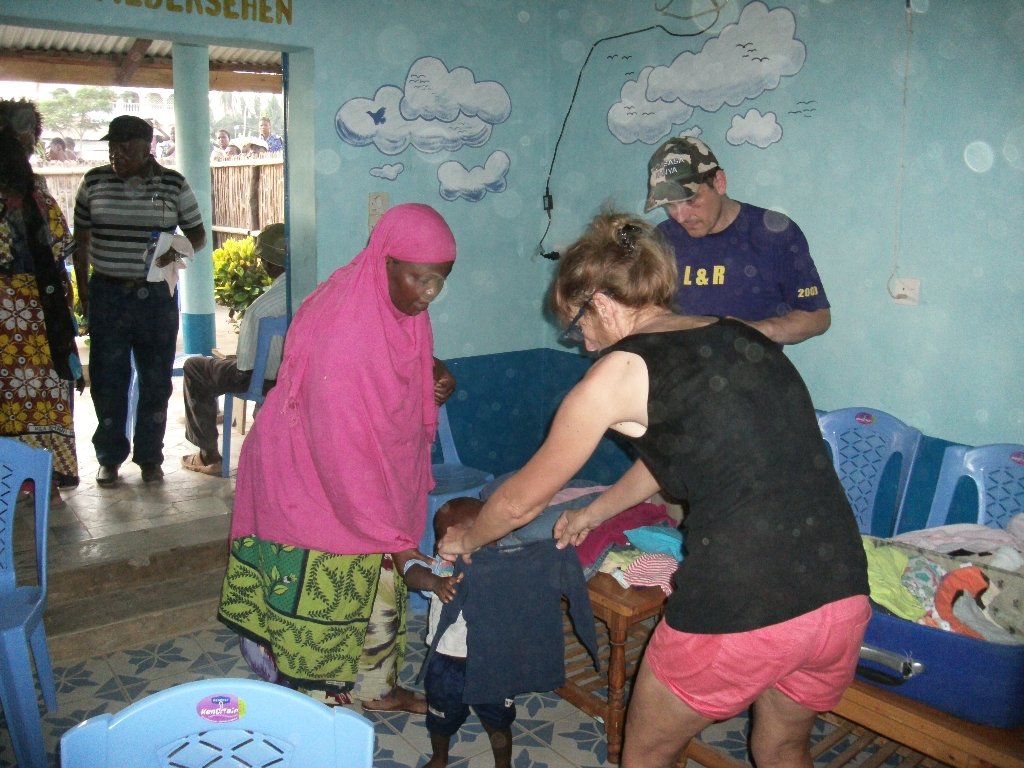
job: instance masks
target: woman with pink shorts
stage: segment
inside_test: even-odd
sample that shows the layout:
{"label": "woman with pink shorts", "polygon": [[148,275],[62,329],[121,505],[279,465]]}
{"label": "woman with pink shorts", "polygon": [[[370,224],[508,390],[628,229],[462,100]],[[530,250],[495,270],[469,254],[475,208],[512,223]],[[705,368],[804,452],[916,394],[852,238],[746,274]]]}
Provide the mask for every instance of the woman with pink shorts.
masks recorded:
{"label": "woman with pink shorts", "polygon": [[758,767],[811,768],[810,733],[817,714],[835,707],[852,678],[869,611],[866,560],[854,518],[827,451],[805,383],[779,346],[750,325],[733,319],[679,314],[672,308],[678,277],[675,259],[657,231],[646,220],[628,214],[604,212],[561,257],[550,295],[552,311],[567,324],[565,339],[580,342],[600,357],[561,403],[545,442],[533,457],[491,495],[471,526],[449,529],[438,550],[450,558],[465,555],[535,518],[558,490],[583,467],[609,428],[629,440],[638,458],[625,474],[587,507],[564,513],[553,529],[560,546],[577,545],[600,523],[661,491],[686,503],[684,558],[674,577],[675,587],[639,670],[626,718],[623,768],[671,768],[689,741],[707,725],[753,707],[751,749]]}

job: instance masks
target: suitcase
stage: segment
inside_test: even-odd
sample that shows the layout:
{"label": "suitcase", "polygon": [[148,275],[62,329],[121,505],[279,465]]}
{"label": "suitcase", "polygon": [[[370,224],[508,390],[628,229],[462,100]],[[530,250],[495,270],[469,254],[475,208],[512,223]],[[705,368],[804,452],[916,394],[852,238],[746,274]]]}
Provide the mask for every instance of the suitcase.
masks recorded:
{"label": "suitcase", "polygon": [[[873,612],[866,631],[857,673],[865,682],[889,690],[973,723],[1008,728],[1024,725],[1024,644],[999,644],[905,620],[874,604]],[[909,554],[921,554],[950,570],[963,565],[965,561],[897,542],[875,540],[880,544],[898,546]],[[1024,593],[1024,574],[981,566],[991,578],[1009,589]],[[1017,632],[1024,634],[1024,628],[1016,627]]]}

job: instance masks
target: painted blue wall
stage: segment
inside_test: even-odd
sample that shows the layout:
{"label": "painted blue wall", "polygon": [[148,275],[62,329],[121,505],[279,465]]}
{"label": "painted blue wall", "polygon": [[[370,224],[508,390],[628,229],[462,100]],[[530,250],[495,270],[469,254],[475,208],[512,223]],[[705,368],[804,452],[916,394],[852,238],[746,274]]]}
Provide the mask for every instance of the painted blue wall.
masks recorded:
{"label": "painted blue wall", "polygon": [[[290,75],[289,135],[303,139],[289,143],[289,218],[299,249],[295,284],[304,292],[357,252],[367,238],[367,195],[386,191],[391,202],[430,202],[448,218],[459,241],[459,259],[450,286],[432,310],[439,355],[450,359],[557,346],[555,330],[542,317],[543,294],[554,265],[537,255],[548,220],[541,205],[549,170],[554,207],[543,250],[563,247],[605,200],[640,211],[646,160],[662,138],[698,128],[726,169],[733,197],[785,211],[804,228],[833,305],[833,327],[826,335],[790,349],[820,408],[866,405],[885,409],[932,435],[962,443],[1024,442],[1024,276],[1024,66],[1024,15],[1018,0],[955,3],[916,1],[908,19],[903,0],[843,3],[806,0],[728,3],[717,17],[677,18],[698,4],[547,0],[401,0],[290,0],[290,24],[211,15],[209,9],[259,7],[226,0],[81,0],[59,3],[5,0],[0,18],[5,23],[290,51],[298,65]],[[414,66],[432,56],[450,72],[464,67],[476,83],[498,83],[511,107],[479,145],[427,153],[410,147],[395,155],[341,141],[335,120],[340,107],[358,98],[373,100],[382,85],[403,88]],[[804,49],[800,63],[775,78],[777,58],[765,64],[765,82],[753,87],[748,64],[719,55],[738,30],[766,33],[742,14],[780,10],[795,26],[780,52]],[[674,80],[695,104],[689,115],[681,102],[652,103],[670,116],[662,126],[624,117],[645,67],[666,68],[682,55],[702,62],[693,75]],[[440,171],[454,161],[479,181],[479,199],[445,199]],[[893,273],[921,279],[922,301],[917,307],[896,306],[885,287]],[[498,151],[507,157],[507,172],[498,175],[488,165]],[[403,171],[390,181],[381,169],[400,163]]]}

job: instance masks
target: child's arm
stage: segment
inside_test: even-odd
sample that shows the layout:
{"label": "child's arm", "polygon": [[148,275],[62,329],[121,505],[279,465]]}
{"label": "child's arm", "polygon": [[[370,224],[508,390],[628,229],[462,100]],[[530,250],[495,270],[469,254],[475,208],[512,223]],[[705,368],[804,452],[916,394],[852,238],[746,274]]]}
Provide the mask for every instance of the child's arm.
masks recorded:
{"label": "child's arm", "polygon": [[391,555],[395,568],[410,589],[425,591],[433,591],[434,585],[434,576],[429,568],[433,558],[422,553],[417,548],[411,548]]}
{"label": "child's arm", "polygon": [[417,549],[411,549],[391,555],[396,567],[409,588],[415,590],[432,592],[445,603],[449,602],[454,597],[456,586],[462,579],[462,574],[456,577],[450,575],[444,576],[435,573],[432,569],[435,559],[424,556]]}

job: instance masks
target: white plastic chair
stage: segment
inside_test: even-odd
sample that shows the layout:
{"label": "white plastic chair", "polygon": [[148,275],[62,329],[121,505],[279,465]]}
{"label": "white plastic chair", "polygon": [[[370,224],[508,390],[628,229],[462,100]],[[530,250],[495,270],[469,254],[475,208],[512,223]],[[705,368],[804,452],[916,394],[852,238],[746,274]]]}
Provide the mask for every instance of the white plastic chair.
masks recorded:
{"label": "white plastic chair", "polygon": [[[991,444],[974,448],[966,446],[950,446],[945,450],[926,527],[933,527],[958,522],[972,522],[995,528],[1006,529],[1011,518],[1018,513],[1024,513],[1024,445],[1012,444]],[[950,520],[950,511],[959,481],[965,477],[972,479],[977,491],[977,514],[974,520]]]}
{"label": "white plastic chair", "polygon": [[[47,710],[57,710],[56,687],[43,622],[47,593],[47,531],[52,473],[52,455],[47,451],[10,438],[0,438],[0,701],[11,737],[17,762],[23,768],[47,768],[47,759],[33,671],[33,661]],[[23,574],[20,581],[16,572],[13,539],[17,501],[21,488],[26,481],[32,481],[36,564],[34,583]]]}
{"label": "white plastic chair", "polygon": [[288,325],[288,319],[286,315],[260,318],[257,330],[257,347],[254,359],[253,371],[248,390],[243,393],[225,393],[223,409],[225,414],[222,432],[222,477],[226,478],[230,476],[231,455],[230,451],[231,437],[231,421],[235,397],[245,401],[251,401],[258,405],[264,402],[264,381],[272,340],[277,337],[284,338]]}
{"label": "white plastic chair", "polygon": [[[855,514],[860,533],[889,538],[894,534],[898,517],[906,496],[910,472],[923,435],[919,430],[880,410],[867,408],[846,408],[828,412],[818,417],[819,427],[831,451],[834,466]],[[895,502],[891,509],[875,509],[880,486],[887,466],[898,457],[900,463],[895,489]]]}
{"label": "white plastic chair", "polygon": [[61,768],[263,768],[307,768],[311,766],[335,768],[371,768],[373,760],[374,738],[373,724],[357,712],[341,707],[330,708],[302,693],[262,680],[218,678],[180,684],[143,698],[117,713],[94,716],[64,733],[60,747]]}

